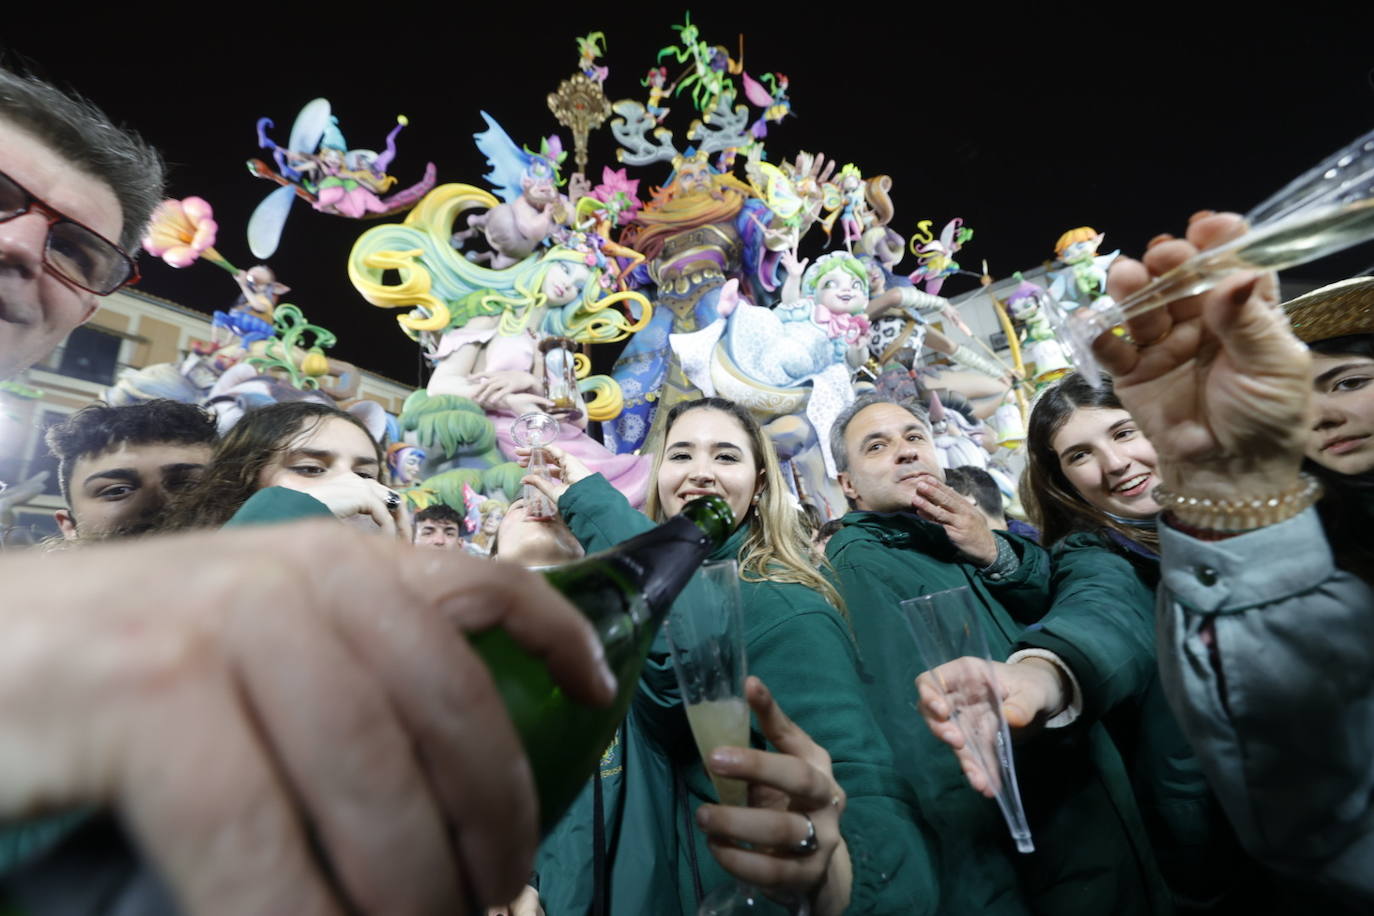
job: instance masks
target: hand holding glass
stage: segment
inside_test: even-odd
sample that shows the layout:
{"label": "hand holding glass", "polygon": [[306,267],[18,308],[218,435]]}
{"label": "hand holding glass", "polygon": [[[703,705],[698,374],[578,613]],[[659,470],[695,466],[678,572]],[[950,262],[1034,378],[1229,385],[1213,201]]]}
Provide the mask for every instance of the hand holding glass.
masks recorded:
{"label": "hand holding glass", "polygon": [[1206,291],[1238,270],[1281,270],[1312,261],[1374,237],[1374,131],[1370,131],[1309,170],[1245,215],[1252,229],[1229,243],[1202,252],[1117,303],[1106,297],[1077,309],[1052,298],[1044,310],[1059,340],[1068,347],[1079,372],[1096,384],[1102,370],[1092,351],[1093,341],[1129,320],[1174,301]]}
{"label": "hand holding glass", "polygon": [[[542,447],[556,441],[559,433],[559,423],[553,416],[537,411],[521,415],[514,422],[511,429],[511,436],[517,445],[530,449],[528,469],[529,474],[549,479],[550,477]],[[546,519],[555,517],[557,507],[536,487],[525,483],[521,496],[525,500],[527,517],[534,519]]]}
{"label": "hand holding glass", "polygon": [[1002,692],[992,668],[986,638],[980,626],[969,589],[965,586],[902,601],[901,610],[915,641],[925,670],[920,679],[934,688],[948,705],[950,716],[962,732],[968,759],[992,790],[1019,852],[1027,853],[1035,851],[1017,785],[1009,731],[1002,709]]}

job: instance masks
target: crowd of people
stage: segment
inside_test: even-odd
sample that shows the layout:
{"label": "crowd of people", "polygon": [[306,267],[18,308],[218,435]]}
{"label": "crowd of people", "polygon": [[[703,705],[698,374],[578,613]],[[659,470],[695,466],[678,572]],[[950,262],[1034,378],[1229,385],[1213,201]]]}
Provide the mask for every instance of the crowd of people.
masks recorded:
{"label": "crowd of people", "polygon": [[[942,468],[925,406],[878,392],[861,394],[834,419],[828,445],[850,512],[838,520],[810,519],[796,506],[772,443],[748,409],[716,396],[675,404],[653,449],[643,511],[569,450],[545,448],[549,474],[524,478],[557,508],[546,518],[513,501],[482,559],[460,551],[465,517],[441,504],[411,514],[387,481],[386,450],[352,414],[309,401],[249,410],[223,437],[199,408],[167,401],[87,408],[47,433],[66,505],[57,522],[74,547],[0,557],[0,902],[38,909],[53,902],[44,869],[111,814],[149,864],[87,884],[88,913],[105,912],[151,873],[168,905],[193,913],[336,913],[685,914],[732,876],[816,914],[1118,914],[1365,911],[1374,903],[1374,568],[1366,536],[1374,453],[1374,279],[1353,279],[1283,305],[1273,275],[1239,272],[1209,291],[1139,317],[1096,347],[1113,380],[1099,386],[1071,373],[1042,391],[1029,416],[1020,499],[1030,523],[1007,518],[996,483],[980,468]],[[663,640],[651,649],[629,715],[569,814],[541,839],[531,772],[492,678],[463,635],[501,626],[579,702],[608,705],[618,690],[591,627],[531,569],[567,562],[644,532],[706,493],[728,502],[737,527],[712,558],[737,560],[750,674],[751,746],[697,754]],[[27,77],[0,70],[0,380],[31,366],[137,273],[131,253],[162,186],[158,154],[84,102]],[[965,588],[993,655],[1035,853],[1018,854],[951,703],[957,671],[926,671],[896,607],[907,598]],[[1122,297],[1196,253],[1245,231],[1238,216],[1206,212],[1110,272],[1111,295]],[[749,783],[749,807],[718,805],[711,774]]]}

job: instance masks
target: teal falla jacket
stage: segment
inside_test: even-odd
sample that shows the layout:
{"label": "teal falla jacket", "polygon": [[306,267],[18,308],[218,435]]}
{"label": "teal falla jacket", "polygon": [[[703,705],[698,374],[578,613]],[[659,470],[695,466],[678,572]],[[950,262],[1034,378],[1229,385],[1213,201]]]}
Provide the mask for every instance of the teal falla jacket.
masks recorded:
{"label": "teal falla jacket", "polygon": [[934,831],[940,862],[940,914],[992,916],[1035,913],[1068,916],[1170,913],[1173,907],[1150,846],[1123,761],[1102,726],[1046,731],[1014,749],[1017,776],[1036,851],[1027,855],[1017,853],[995,802],[972,791],[951,751],[931,734],[918,713],[914,680],[923,670],[912,634],[898,612],[901,600],[964,586],[970,590],[992,658],[1005,660],[1026,626],[1038,620],[1050,606],[1052,581],[1049,554],[1028,539],[997,531],[1016,554],[1015,570],[1000,576],[978,568],[955,549],[942,528],[911,513],[850,512],[827,547],[857,638],[866,693],[917,799],[921,815]]}

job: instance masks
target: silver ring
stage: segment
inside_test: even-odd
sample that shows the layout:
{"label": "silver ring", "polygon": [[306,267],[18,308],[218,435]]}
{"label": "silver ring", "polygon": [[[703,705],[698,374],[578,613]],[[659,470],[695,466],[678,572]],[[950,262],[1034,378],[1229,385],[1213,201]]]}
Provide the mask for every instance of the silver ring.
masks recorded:
{"label": "silver ring", "polygon": [[401,504],[402,499],[400,495],[393,491],[389,491],[384,504],[389,511],[395,511]]}
{"label": "silver ring", "polygon": [[815,853],[818,849],[818,842],[813,821],[809,815],[803,814],[808,826],[808,831],[806,836],[802,840],[795,844],[792,850],[793,854],[799,856],[806,856]]}

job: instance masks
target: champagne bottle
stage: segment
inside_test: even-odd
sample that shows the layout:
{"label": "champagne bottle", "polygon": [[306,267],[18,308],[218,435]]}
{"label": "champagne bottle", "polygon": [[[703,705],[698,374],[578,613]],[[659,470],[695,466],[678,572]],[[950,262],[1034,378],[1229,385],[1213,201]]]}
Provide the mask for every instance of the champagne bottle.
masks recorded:
{"label": "champagne bottle", "polygon": [[533,771],[540,804],[541,831],[547,835],[595,771],[601,755],[626,714],[650,646],[672,604],[704,559],[728,538],[735,524],[726,501],[709,495],[686,504],[682,513],[660,526],[580,561],[543,571],[548,580],[589,619],[601,637],[608,665],[618,679],[618,695],[610,708],[593,708],[572,701],[554,684],[544,664],[524,651],[505,631],[496,628],[474,636],[471,643],[490,668],[517,729]]}

